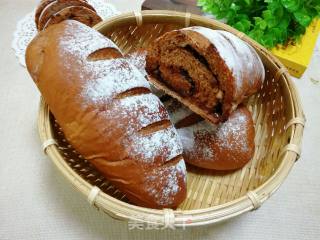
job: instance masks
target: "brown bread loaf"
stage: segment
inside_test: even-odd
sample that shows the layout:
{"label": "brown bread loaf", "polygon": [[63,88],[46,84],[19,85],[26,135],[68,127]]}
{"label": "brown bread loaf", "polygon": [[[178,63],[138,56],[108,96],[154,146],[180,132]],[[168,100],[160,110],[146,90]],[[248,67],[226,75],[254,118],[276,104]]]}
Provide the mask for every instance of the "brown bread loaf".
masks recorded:
{"label": "brown bread loaf", "polygon": [[176,127],[183,146],[183,155],[186,162],[195,166],[208,169],[219,170],[233,170],[241,168],[251,160],[254,154],[255,146],[254,142],[255,132],[252,116],[248,109],[244,106],[240,105],[236,110],[232,112],[227,121],[217,124],[210,123],[196,116],[185,106],[173,99],[169,99],[163,103],[168,111],[171,119]]}
{"label": "brown bread loaf", "polygon": [[229,32],[216,30],[197,26],[169,32],[160,37],[149,47],[146,59],[146,69],[149,75],[149,80],[156,86],[186,105],[193,111],[200,115],[204,118],[214,123],[225,121],[233,110],[245,99],[259,90],[265,77],[264,67],[258,55],[253,48],[239,38]]}
{"label": "brown bread loaf", "polygon": [[186,198],[186,172],[185,165],[182,155],[182,146],[175,129],[169,120],[168,113],[158,98],[150,92],[150,88],[147,81],[136,68],[123,59],[119,50],[113,42],[94,30],[76,21],[68,20],[52,26],[37,35],[27,48],[26,56],[27,68],[54,116],[61,127],[67,139],[77,151],[89,161],[108,179],[134,203],[140,206],[159,208],[176,207]]}

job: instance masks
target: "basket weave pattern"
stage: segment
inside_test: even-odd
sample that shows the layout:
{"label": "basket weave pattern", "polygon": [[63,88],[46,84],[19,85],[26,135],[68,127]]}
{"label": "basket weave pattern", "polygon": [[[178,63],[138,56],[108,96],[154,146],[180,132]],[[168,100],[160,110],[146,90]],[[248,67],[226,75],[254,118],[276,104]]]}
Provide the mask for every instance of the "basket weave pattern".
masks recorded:
{"label": "basket weave pattern", "polygon": [[304,117],[297,93],[285,68],[262,47],[248,38],[243,34],[221,23],[195,15],[165,11],[145,11],[141,13],[127,14],[120,15],[98,25],[96,29],[113,40],[124,53],[131,52],[141,47],[146,47],[155,39],[167,31],[193,25],[200,25],[216,29],[222,29],[232,32],[245,40],[257,50],[264,64],[266,71],[266,79],[260,92],[249,99],[246,104],[252,113],[255,124],[255,141],[256,147],[253,159],[243,168],[237,171],[229,172],[217,172],[188,166],[187,186],[188,192],[186,200],[181,204],[177,210],[157,210],[138,207],[130,204],[122,193],[115,188],[97,171],[84,159],[79,155],[65,139],[61,129],[50,112],[47,105],[42,101],[40,106],[39,119],[39,130],[42,141],[55,138],[56,144],[46,147],[45,151],[65,176],[72,182],[75,187],[88,197],[94,186],[98,187],[101,191],[96,193],[94,197],[90,196],[90,202],[113,217],[123,219],[134,219],[145,222],[165,224],[168,218],[176,226],[182,226],[184,217],[192,218],[188,225],[202,225],[223,220],[257,208],[275,191],[284,180],[294,164],[300,153],[299,147],[302,139]]}

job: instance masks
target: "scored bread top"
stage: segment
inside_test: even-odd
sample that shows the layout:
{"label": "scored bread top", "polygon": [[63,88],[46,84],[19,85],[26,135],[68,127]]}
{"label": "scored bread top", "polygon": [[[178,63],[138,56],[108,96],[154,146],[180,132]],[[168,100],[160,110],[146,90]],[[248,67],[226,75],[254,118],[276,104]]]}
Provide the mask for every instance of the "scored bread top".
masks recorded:
{"label": "scored bread top", "polygon": [[160,100],[150,92],[149,84],[142,74],[133,66],[121,57],[121,52],[113,42],[94,30],[76,21],[67,20],[59,24],[51,26],[46,30],[42,32],[32,41],[27,50],[27,66],[29,71],[69,142],[108,179],[124,192],[131,201],[139,205],[158,208],[165,207],[175,207],[185,198],[186,190],[186,172],[182,155],[182,146],[175,129],[170,122],[168,114]]}
{"label": "scored bread top", "polygon": [[260,86],[265,77],[265,73],[263,64],[260,58],[254,49],[248,44],[233,34],[226,31],[220,30],[214,30],[203,27],[195,26],[193,27],[186,28],[182,31],[194,31],[201,34],[211,42],[217,51],[220,56],[224,61],[228,67],[231,71],[234,78],[234,87],[235,85],[234,99],[240,98],[243,93],[243,88],[246,87],[249,92],[246,94],[250,95],[250,88],[255,92],[255,87],[258,83]]}

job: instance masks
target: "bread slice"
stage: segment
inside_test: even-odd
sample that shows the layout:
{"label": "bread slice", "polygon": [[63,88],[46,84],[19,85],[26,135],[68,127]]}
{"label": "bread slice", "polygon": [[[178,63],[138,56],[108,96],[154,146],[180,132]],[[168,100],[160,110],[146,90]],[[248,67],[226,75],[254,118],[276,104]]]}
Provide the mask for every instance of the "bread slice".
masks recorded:
{"label": "bread slice", "polygon": [[37,28],[38,28],[39,18],[44,8],[51,3],[57,0],[42,0],[37,7],[35,14],[35,23]]}
{"label": "bread slice", "polygon": [[46,24],[51,17],[57,13],[65,8],[72,6],[82,6],[87,8],[90,9],[95,12],[95,9],[89,4],[85,1],[81,0],[56,0],[46,5],[46,6],[42,11],[40,17],[39,15],[39,20],[37,26],[37,27],[39,31],[43,30]]}
{"label": "bread slice", "polygon": [[95,12],[88,8],[81,6],[71,6],[63,9],[52,16],[47,22],[43,28],[43,30],[50,26],[51,25],[56,24],[68,19],[71,20],[75,20],[84,24],[90,27],[92,27],[102,21],[101,17]]}

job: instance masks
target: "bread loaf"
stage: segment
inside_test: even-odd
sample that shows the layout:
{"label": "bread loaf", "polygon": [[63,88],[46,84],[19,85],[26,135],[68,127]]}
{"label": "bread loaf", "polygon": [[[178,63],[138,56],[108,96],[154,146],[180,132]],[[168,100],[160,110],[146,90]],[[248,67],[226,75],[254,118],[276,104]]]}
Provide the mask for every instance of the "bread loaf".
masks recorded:
{"label": "bread loaf", "polygon": [[233,110],[245,99],[259,90],[264,79],[264,67],[258,55],[252,47],[231,33],[197,26],[169,32],[160,37],[149,47],[146,59],[146,69],[149,75],[149,80],[159,88],[163,90],[168,94],[176,98],[202,117],[214,123],[225,121]]}
{"label": "bread loaf", "polygon": [[44,30],[44,29],[53,24],[56,24],[64,20],[70,19],[78,21],[91,27],[98,23],[102,20],[100,16],[96,13],[94,8],[85,0],[45,0],[40,2],[39,6],[37,8],[35,15],[35,20],[38,31]]}
{"label": "bread loaf", "polygon": [[240,106],[229,116],[228,120],[219,124],[212,124],[196,116],[185,106],[173,99],[170,99],[164,102],[164,104],[168,111],[171,119],[176,127],[183,146],[183,155],[186,162],[195,166],[208,169],[219,170],[233,170],[241,168],[251,160],[253,156],[255,148],[254,140],[255,134],[254,125],[251,114],[245,106]]}
{"label": "bread loaf", "polygon": [[176,207],[186,198],[186,172],[185,165],[182,155],[182,146],[175,129],[170,122],[166,109],[157,97],[151,93],[148,82],[138,70],[121,57],[121,52],[113,42],[94,30],[76,21],[67,20],[59,24],[53,25],[39,34],[30,44],[27,49],[26,56],[27,68],[54,116],[61,127],[67,139],[75,149],[90,162],[108,179],[120,190],[125,193],[127,197],[131,202],[143,207],[159,208]]}

